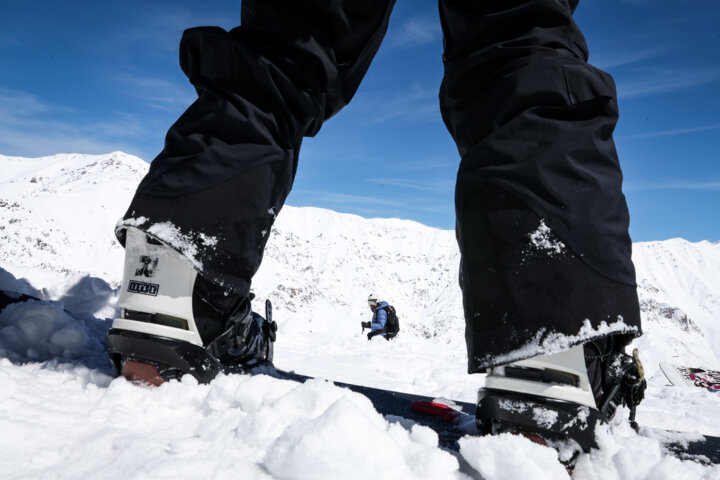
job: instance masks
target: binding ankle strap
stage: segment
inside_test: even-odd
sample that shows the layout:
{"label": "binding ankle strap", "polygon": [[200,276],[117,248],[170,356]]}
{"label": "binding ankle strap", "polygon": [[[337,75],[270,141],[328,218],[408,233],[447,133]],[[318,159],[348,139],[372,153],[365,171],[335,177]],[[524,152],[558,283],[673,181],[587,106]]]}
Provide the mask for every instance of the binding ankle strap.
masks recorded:
{"label": "binding ankle strap", "polygon": [[632,356],[622,353],[615,353],[608,362],[605,381],[609,388],[599,409],[607,418],[611,418],[619,405],[626,405],[630,410],[629,421],[636,431],[638,427],[635,418],[637,405],[642,401],[647,385],[644,375],[644,370],[638,354],[638,349],[634,349]]}

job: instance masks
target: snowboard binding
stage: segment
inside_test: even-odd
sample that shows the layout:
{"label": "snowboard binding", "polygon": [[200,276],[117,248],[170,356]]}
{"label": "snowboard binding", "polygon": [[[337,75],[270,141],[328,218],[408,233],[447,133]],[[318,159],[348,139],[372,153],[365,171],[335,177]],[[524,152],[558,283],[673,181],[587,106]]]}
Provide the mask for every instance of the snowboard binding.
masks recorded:
{"label": "snowboard binding", "polygon": [[132,228],[126,231],[126,252],[123,284],[118,303],[122,315],[115,319],[107,339],[108,353],[118,373],[132,381],[155,385],[190,374],[201,383],[207,383],[220,373],[233,373],[246,371],[257,366],[272,364],[274,342],[276,338],[277,325],[272,319],[271,301],[266,301],[265,318],[252,311],[250,303],[254,296],[242,297],[225,291],[198,275],[186,258],[169,247],[140,231]]}
{"label": "snowboard binding", "polygon": [[481,434],[496,434],[506,432],[523,435],[536,442],[555,447],[561,454],[561,460],[570,466],[580,452],[586,452],[597,447],[595,432],[597,426],[609,423],[620,405],[626,405],[630,410],[630,422],[637,430],[637,425],[634,421],[636,407],[642,400],[646,386],[643,369],[636,349],[631,356],[621,352],[614,352],[607,355],[603,362],[602,394],[595,398],[585,365],[582,345],[558,354],[537,357],[490,369],[486,378],[486,387],[479,391],[476,412],[476,423]]}

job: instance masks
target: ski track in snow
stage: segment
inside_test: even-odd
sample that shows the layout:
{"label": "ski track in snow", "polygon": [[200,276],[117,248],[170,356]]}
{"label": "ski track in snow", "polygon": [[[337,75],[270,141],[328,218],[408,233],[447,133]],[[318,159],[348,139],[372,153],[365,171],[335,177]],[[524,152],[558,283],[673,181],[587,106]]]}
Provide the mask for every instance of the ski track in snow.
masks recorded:
{"label": "ski track in snow", "polygon": [[[155,388],[139,387],[114,377],[105,354],[105,336],[115,312],[116,290],[122,275],[122,251],[113,238],[113,229],[147,167],[141,160],[118,152],[105,156],[63,155],[33,159],[0,156],[0,289],[22,292],[42,299],[9,306],[0,313],[0,479],[150,478],[440,479],[473,478],[521,480],[568,478],[554,451],[516,436],[466,437],[461,442],[460,459],[437,447],[437,434],[422,426],[408,429],[380,417],[366,398],[320,379],[300,384],[263,375],[222,375],[208,385],[199,385],[190,377]],[[452,233],[401,220],[368,219],[317,209],[284,207],[273,228],[263,265],[255,280],[256,306],[271,298],[280,327],[276,349],[277,367],[347,382],[473,402],[484,376],[467,375],[462,313],[456,279],[458,256]],[[676,240],[634,245],[646,335],[636,342],[645,363],[650,386],[637,414],[640,425],[683,431],[680,438],[698,438],[696,431],[720,436],[720,394],[668,386],[657,366],[659,360],[719,367],[720,245]],[[650,429],[637,436],[621,413],[611,431],[599,431],[600,449],[580,457],[573,479],[719,479],[720,469],[666,455]],[[370,316],[364,302],[368,291],[378,291],[399,310],[402,332],[396,342],[366,341],[358,324]],[[386,264],[387,279],[377,279],[376,263]]]}

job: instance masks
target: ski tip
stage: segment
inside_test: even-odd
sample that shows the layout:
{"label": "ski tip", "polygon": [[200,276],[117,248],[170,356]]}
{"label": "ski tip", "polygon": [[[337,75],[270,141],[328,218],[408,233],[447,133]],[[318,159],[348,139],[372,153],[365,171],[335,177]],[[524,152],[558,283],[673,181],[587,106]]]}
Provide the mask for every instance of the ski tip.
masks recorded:
{"label": "ski tip", "polygon": [[129,360],[124,363],[122,369],[122,376],[133,383],[153,386],[157,387],[164,383],[164,380],[160,374],[156,366],[146,363],[133,360]]}

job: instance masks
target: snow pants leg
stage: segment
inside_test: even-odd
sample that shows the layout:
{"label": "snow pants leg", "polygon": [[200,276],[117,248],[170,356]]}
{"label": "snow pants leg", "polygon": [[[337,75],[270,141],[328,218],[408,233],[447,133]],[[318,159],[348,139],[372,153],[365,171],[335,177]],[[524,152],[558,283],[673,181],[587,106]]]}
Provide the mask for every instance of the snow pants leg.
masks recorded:
{"label": "snow pants leg", "polygon": [[612,333],[626,341],[640,333],[640,317],[628,231],[629,215],[621,189],[622,175],[612,137],[618,114],[614,82],[608,74],[588,64],[588,52],[584,38],[571,17],[579,0],[440,0],[445,46],[445,74],[440,93],[441,112],[461,156],[456,188],[456,232],[462,256],[460,278],[464,302],[469,372],[480,372],[485,368],[542,354],[556,352]]}
{"label": "snow pants leg", "polygon": [[[611,77],[588,64],[586,43],[571,17],[578,0],[440,0],[440,10],[445,42],[445,75],[440,93],[441,112],[461,156],[456,188],[457,236],[462,256],[461,277],[470,371],[562,349],[613,333],[630,337],[640,333],[640,321],[621,172],[611,135],[617,120],[616,95]],[[177,249],[191,260],[204,278],[244,296],[260,264],[270,228],[292,186],[302,137],[316,135],[323,123],[351,100],[387,29],[393,0],[257,0],[243,2],[241,26],[229,32],[214,27],[186,30],[181,43],[180,64],[198,93],[198,98],[168,131],[164,149],[153,162],[117,231],[120,241],[127,226],[136,226]]]}
{"label": "snow pants leg", "polygon": [[324,120],[335,114],[351,100],[370,64],[385,34],[394,0],[344,0],[330,2],[323,0],[243,0],[241,26],[228,32],[216,27],[190,29],[184,33],[180,47],[180,65],[198,93],[198,98],[168,131],[163,151],[153,160],[148,174],[142,181],[123,220],[117,226],[116,233],[122,244],[125,228],[137,227],[176,249],[188,258],[203,277],[237,294],[247,295],[252,277],[259,267],[272,224],[291,188],[296,169],[302,137],[316,135]]}

